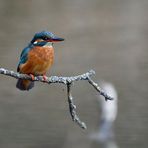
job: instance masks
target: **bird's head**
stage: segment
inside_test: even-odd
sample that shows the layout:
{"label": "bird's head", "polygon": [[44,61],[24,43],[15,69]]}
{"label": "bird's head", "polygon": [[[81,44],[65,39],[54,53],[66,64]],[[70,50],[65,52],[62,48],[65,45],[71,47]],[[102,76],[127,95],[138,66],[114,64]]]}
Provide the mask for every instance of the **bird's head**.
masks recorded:
{"label": "bird's head", "polygon": [[56,36],[52,33],[47,31],[41,31],[43,32],[36,33],[33,38],[31,42],[31,43],[35,45],[39,45],[44,43],[44,44],[48,43],[52,43],[51,44],[55,42],[65,41],[63,40],[65,39]]}

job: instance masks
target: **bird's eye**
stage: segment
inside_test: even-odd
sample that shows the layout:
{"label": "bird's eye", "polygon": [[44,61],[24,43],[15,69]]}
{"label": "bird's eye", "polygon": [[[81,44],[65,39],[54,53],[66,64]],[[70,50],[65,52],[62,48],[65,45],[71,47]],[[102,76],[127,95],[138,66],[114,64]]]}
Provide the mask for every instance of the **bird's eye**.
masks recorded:
{"label": "bird's eye", "polygon": [[44,37],[44,40],[48,40],[48,38],[46,37]]}

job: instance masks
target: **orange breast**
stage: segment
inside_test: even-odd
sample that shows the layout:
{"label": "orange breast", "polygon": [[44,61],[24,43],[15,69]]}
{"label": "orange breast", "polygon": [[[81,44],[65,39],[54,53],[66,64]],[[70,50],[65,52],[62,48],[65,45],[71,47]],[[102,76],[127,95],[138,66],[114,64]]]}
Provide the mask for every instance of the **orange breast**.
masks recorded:
{"label": "orange breast", "polygon": [[20,72],[23,73],[29,74],[40,75],[45,74],[49,68],[50,68],[53,63],[54,57],[54,50],[52,46],[47,46],[43,47],[37,46],[33,48],[28,54],[28,59],[26,63],[21,65],[20,68]]}

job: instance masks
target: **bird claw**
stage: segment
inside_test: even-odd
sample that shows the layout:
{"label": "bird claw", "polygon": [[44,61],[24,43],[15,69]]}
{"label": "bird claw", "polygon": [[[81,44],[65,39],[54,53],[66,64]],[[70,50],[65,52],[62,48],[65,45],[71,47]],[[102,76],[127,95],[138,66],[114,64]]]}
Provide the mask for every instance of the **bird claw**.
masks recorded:
{"label": "bird claw", "polygon": [[47,81],[47,76],[45,75],[43,75],[43,79],[46,83]]}
{"label": "bird claw", "polygon": [[34,81],[35,80],[35,76],[32,74],[28,74],[31,76],[31,80]]}

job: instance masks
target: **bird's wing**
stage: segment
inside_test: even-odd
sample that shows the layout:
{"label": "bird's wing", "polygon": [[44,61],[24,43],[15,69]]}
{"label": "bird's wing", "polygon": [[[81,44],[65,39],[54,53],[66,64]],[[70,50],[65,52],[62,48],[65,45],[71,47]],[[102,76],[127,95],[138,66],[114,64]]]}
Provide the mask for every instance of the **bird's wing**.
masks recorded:
{"label": "bird's wing", "polygon": [[30,46],[27,47],[22,50],[21,56],[20,54],[20,59],[18,64],[17,71],[18,73],[20,70],[20,65],[26,63],[26,62],[28,58],[28,52],[33,48]]}

